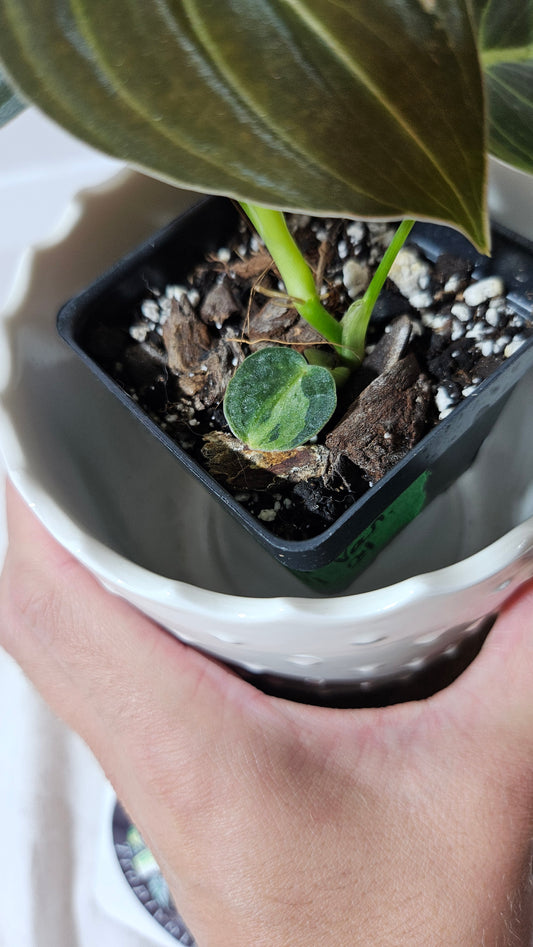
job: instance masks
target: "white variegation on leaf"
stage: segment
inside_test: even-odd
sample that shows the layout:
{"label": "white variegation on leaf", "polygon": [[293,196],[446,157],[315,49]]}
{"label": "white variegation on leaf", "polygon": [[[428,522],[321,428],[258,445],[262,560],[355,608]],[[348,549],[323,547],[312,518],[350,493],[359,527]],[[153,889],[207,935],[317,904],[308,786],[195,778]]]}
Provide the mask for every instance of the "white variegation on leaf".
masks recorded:
{"label": "white variegation on leaf", "polygon": [[336,406],[336,388],[332,373],[326,368],[310,364],[295,349],[280,347],[266,347],[252,354],[243,363],[228,385],[224,402],[225,416],[234,435],[250,448],[263,451],[286,451],[306,442],[322,429],[331,416]]}

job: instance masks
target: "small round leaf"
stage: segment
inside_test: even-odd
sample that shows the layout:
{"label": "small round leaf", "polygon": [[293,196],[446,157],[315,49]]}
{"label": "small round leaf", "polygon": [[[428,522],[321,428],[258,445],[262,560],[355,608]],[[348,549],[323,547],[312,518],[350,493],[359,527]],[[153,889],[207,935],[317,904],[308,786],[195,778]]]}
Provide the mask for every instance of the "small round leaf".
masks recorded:
{"label": "small round leaf", "polygon": [[224,412],[232,433],[250,448],[264,451],[289,450],[306,442],[318,432],[330,418],[336,406],[336,386],[330,371],[323,367],[309,364],[302,355],[290,348],[266,347],[246,358],[228,385],[224,402]]}

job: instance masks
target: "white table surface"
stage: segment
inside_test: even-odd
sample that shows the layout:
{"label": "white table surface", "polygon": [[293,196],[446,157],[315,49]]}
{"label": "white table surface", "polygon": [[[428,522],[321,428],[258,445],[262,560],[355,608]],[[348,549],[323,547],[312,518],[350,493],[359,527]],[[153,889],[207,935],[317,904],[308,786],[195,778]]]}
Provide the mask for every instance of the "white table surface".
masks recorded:
{"label": "white table surface", "polygon": [[[110,790],[100,769],[82,742],[51,714],[11,660],[0,651],[0,947],[145,947],[172,942],[148,917],[148,937],[139,933],[146,916],[126,887],[105,841],[109,839]],[[31,109],[1,131],[0,172],[0,311],[6,306],[14,276],[26,248],[46,240],[75,193],[116,173],[121,166],[75,141]],[[0,555],[3,559],[6,544],[3,502],[3,476],[0,480]]]}

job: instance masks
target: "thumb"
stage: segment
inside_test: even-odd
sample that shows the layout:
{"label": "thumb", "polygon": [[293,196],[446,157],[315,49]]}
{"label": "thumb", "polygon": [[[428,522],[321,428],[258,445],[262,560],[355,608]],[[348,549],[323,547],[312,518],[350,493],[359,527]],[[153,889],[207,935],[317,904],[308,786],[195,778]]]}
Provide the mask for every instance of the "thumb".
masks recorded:
{"label": "thumb", "polygon": [[474,727],[478,724],[486,732],[491,730],[493,742],[499,739],[513,753],[530,758],[533,751],[533,581],[522,586],[501,610],[480,652],[473,662],[451,686],[433,699],[435,704],[446,703],[454,715]]}
{"label": "thumb", "polygon": [[162,763],[175,773],[177,760],[189,783],[204,760],[215,761],[233,740],[232,725],[242,731],[250,714],[237,713],[243,700],[251,706],[265,697],[215,663],[182,643],[116,596],[108,592],[53,539],[26,506],[11,485],[7,487],[7,502],[9,545],[0,585],[0,643],[15,659],[55,713],[80,734],[94,752],[125,803],[131,794],[133,766],[149,784],[142,792],[154,792],[163,783],[161,771]]}

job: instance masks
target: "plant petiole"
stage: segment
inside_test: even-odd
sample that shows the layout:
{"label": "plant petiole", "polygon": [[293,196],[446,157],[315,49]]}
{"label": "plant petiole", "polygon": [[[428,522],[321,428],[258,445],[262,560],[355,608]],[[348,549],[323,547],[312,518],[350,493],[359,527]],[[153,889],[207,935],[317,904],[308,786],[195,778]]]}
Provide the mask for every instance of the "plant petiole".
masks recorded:
{"label": "plant petiole", "polygon": [[354,301],[347,310],[341,322],[343,343],[351,352],[355,354],[359,364],[363,359],[365,350],[365,342],[368,325],[376,302],[399,251],[403,245],[414,224],[414,220],[403,220],[398,227],[374,274],[368,287],[362,298]]}
{"label": "plant petiole", "polygon": [[334,354],[313,346],[307,349],[304,356],[289,347],[273,346],[260,349],[247,357],[229,382],[224,400],[224,412],[232,433],[242,441],[259,450],[290,450],[302,444],[321,430],[331,417],[336,405],[336,390],[346,383],[352,371],[363,359],[367,326],[374,306],[396,256],[413,225],[413,221],[404,221],[398,228],[363,298],[354,302],[339,323],[321,304],[312,273],[291,235],[282,212],[243,203],[243,208],[275,261],[293,305],[302,317],[334,347],[342,363],[337,365]]}
{"label": "plant petiole", "polygon": [[342,326],[323,306],[317,291],[312,271],[304,259],[288,229],[284,214],[279,211],[248,203],[241,202],[242,207],[262,239],[277,265],[288,295],[299,314],[331,344],[338,350],[340,357],[344,360],[353,361],[351,353],[342,347]]}

